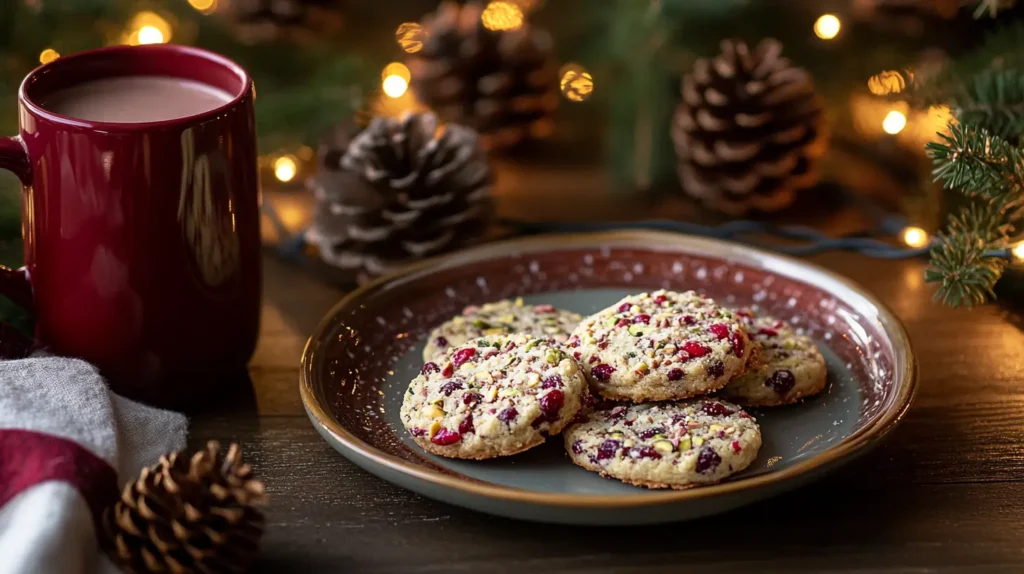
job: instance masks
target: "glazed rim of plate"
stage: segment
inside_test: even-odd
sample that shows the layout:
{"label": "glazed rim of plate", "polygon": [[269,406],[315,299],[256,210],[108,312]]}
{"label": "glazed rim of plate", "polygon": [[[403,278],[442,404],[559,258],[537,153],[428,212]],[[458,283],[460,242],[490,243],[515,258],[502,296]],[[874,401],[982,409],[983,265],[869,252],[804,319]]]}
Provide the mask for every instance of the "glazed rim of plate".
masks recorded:
{"label": "glazed rim of plate", "polygon": [[[816,265],[786,256],[723,240],[658,231],[613,231],[593,233],[542,235],[490,243],[422,261],[368,283],[345,295],[322,319],[304,348],[300,369],[300,395],[307,412],[351,451],[380,465],[414,478],[474,495],[526,503],[571,507],[630,507],[661,504],[713,497],[784,482],[859,452],[891,431],[908,410],[915,395],[918,375],[917,362],[906,331],[888,307],[850,280]],[[491,483],[467,480],[424,467],[381,451],[349,432],[321,405],[312,384],[322,351],[319,343],[339,313],[353,302],[400,278],[406,281],[440,270],[514,253],[522,254],[549,248],[555,239],[559,249],[588,246],[632,247],[667,252],[702,253],[727,260],[740,260],[746,264],[756,261],[768,262],[763,267],[774,273],[800,280],[795,272],[802,269],[812,271],[857,295],[874,307],[894,352],[893,384],[897,387],[896,395],[873,420],[835,445],[808,459],[773,472],[684,490],[653,491],[646,495],[569,494],[533,491]]]}

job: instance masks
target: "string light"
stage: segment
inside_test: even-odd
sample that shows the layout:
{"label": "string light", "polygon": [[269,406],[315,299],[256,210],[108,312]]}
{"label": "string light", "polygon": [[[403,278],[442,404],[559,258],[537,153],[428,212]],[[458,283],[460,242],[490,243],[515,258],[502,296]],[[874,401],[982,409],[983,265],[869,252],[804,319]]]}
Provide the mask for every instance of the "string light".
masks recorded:
{"label": "string light", "polygon": [[295,158],[290,155],[285,155],[276,159],[273,166],[275,177],[282,182],[289,182],[297,175],[297,163]]}
{"label": "string light", "polygon": [[900,133],[905,127],[907,123],[906,115],[897,110],[890,110],[883,120],[882,125],[883,129],[886,133],[894,135]]}
{"label": "string light", "polygon": [[156,13],[149,11],[145,11],[135,14],[128,26],[129,31],[124,39],[123,43],[134,45],[155,44],[169,42],[172,36],[171,26],[166,20]]}
{"label": "string light", "polygon": [[211,14],[216,11],[218,4],[218,0],[188,0],[188,3],[196,10],[205,15]]}
{"label": "string light", "polygon": [[867,84],[870,92],[876,95],[886,95],[900,92],[906,88],[906,81],[899,71],[887,70],[873,76],[868,80]]}
{"label": "string light", "polygon": [[519,29],[523,26],[524,20],[522,9],[518,5],[507,1],[499,0],[490,2],[485,8],[481,14],[481,20],[485,28],[494,31],[507,31]]}
{"label": "string light", "polygon": [[47,48],[40,53],[39,60],[41,64],[46,64],[55,60],[59,58],[60,54],[55,50],[51,48]]}
{"label": "string light", "polygon": [[560,71],[560,88],[563,95],[569,100],[578,102],[586,100],[592,94],[594,86],[592,76],[582,65],[571,63],[562,67]]}
{"label": "string light", "polygon": [[406,93],[411,78],[411,74],[408,68],[403,63],[393,62],[385,67],[382,73],[382,89],[387,96],[391,98],[399,98]]}
{"label": "string light", "polygon": [[407,22],[399,25],[395,33],[396,41],[403,50],[408,53],[415,53],[420,51],[423,47],[424,33],[422,26],[420,24],[412,22]]}
{"label": "string light", "polygon": [[824,40],[830,40],[836,37],[840,31],[841,25],[839,18],[832,14],[824,14],[817,19],[814,25],[814,32],[816,36]]}
{"label": "string light", "polygon": [[929,242],[929,238],[927,233],[924,229],[917,227],[912,226],[905,228],[902,232],[902,239],[905,244],[913,248],[920,248],[926,246]]}
{"label": "string light", "polygon": [[1024,242],[1020,242],[1012,248],[1012,253],[1015,258],[1019,261],[1024,260]]}

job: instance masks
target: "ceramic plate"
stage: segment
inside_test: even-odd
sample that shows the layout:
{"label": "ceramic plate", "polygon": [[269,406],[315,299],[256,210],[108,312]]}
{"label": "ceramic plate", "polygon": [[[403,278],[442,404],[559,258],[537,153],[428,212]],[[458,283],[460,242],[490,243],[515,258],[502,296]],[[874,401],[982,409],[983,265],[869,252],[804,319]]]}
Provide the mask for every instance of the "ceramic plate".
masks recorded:
{"label": "ceramic plate", "polygon": [[[493,514],[540,521],[583,524],[634,524],[681,520],[723,511],[796,487],[868,450],[893,428],[910,406],[916,381],[916,363],[904,328],[885,306],[851,282],[813,265],[729,242],[658,232],[618,232],[602,234],[534,237],[490,244],[422,263],[353,291],[339,302],[314,332],[302,356],[300,390],[307,413],[319,433],[342,455],[384,479],[431,498]],[[420,354],[428,331],[466,306],[519,295],[531,303],[548,303],[586,315],[601,309],[627,294],[660,288],[697,290],[729,306],[750,306],[788,320],[815,339],[828,362],[830,385],[826,393],[796,406],[751,410],[761,424],[764,443],[755,464],[722,484],[679,491],[647,490],[600,477],[571,464],[559,436],[523,454],[489,461],[450,461],[427,453],[412,442],[399,421],[399,407],[408,383],[421,368]]]}

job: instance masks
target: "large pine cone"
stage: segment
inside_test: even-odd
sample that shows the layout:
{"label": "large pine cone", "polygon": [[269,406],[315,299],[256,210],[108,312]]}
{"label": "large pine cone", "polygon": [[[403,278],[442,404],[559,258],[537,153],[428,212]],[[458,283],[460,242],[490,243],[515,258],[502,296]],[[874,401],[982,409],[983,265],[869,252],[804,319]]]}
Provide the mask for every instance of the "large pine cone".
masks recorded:
{"label": "large pine cone", "polygon": [[[456,124],[440,126],[433,113],[408,114],[400,120],[376,117],[349,145],[342,157],[329,145],[321,149],[322,169],[310,182],[316,201],[314,222],[306,239],[317,246],[324,261],[354,273],[360,283],[416,260],[457,247],[485,232],[494,208],[490,193],[493,176],[473,130]],[[336,142],[346,138],[334,136]]]}
{"label": "large pine cone", "polygon": [[239,38],[244,44],[252,44],[283,39],[292,40],[300,40],[307,36],[337,31],[341,25],[341,13],[337,0],[229,0],[220,10],[232,21]]}
{"label": "large pine cone", "polygon": [[[423,20],[424,39],[422,49],[410,58],[411,85],[418,99],[445,120],[470,127],[480,133],[484,149],[496,149],[511,146],[528,137],[543,137],[552,130],[552,115],[558,104],[558,66],[552,55],[553,43],[550,35],[523,22],[517,28],[505,31],[493,31],[485,27],[482,17],[484,9],[480,3],[472,2],[462,6],[454,2],[443,2],[436,12]],[[518,10],[512,3],[495,2],[509,9]]]}
{"label": "large pine cone", "polygon": [[761,42],[752,54],[742,41],[726,40],[721,43],[722,53],[713,60],[698,59],[691,74],[683,78],[682,99],[675,116],[672,135],[679,160],[679,175],[685,192],[702,200],[710,207],[732,215],[739,215],[752,210],[773,211],[785,208],[793,202],[797,191],[816,182],[815,162],[825,151],[827,144],[822,107],[808,73],[781,56],[782,46],[777,40],[768,39]]}
{"label": "large pine cone", "polygon": [[233,443],[222,457],[219,443],[211,441],[205,449],[188,456],[179,452],[161,458],[159,463],[143,470],[136,481],[126,486],[119,501],[104,514],[104,521],[112,559],[128,572],[223,573],[246,572],[257,554],[264,527],[264,517],[256,507],[265,503],[264,484],[252,478],[251,466],[242,463],[239,446]]}

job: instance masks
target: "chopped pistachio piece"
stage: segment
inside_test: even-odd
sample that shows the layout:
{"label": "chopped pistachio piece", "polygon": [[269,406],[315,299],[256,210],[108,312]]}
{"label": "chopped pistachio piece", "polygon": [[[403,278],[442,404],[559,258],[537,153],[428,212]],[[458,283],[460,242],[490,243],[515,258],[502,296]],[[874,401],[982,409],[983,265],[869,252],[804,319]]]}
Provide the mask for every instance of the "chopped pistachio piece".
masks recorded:
{"label": "chopped pistachio piece", "polygon": [[664,453],[670,453],[674,451],[674,447],[671,441],[667,440],[656,440],[653,444],[653,448],[659,452]]}

